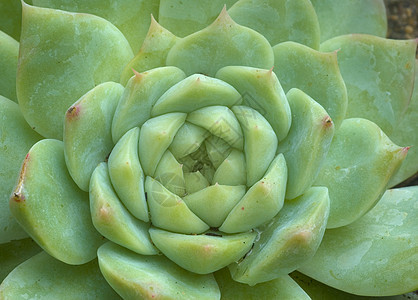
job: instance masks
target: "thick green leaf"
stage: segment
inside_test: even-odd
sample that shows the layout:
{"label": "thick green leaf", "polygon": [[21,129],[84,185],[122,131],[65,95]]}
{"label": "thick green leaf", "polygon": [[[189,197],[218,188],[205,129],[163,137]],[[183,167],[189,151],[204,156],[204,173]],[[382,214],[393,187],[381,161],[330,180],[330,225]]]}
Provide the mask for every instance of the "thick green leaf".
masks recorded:
{"label": "thick green leaf", "polygon": [[180,197],[166,189],[163,185],[151,177],[146,177],[145,186],[149,208],[151,215],[151,220],[153,225],[160,228],[175,232],[190,234],[199,234],[209,229],[209,226],[205,223],[189,209],[184,201]]}
{"label": "thick green leaf", "polygon": [[251,29],[236,24],[229,16],[225,9],[224,9],[216,20],[209,26],[204,29],[186,37],[177,42],[169,52],[167,58],[167,65],[171,65],[179,67],[188,75],[196,73],[201,73],[210,76],[215,76],[216,72],[224,66],[235,65],[249,66],[266,69],[270,69],[273,65],[274,61],[273,52],[269,43],[262,35]]}
{"label": "thick green leaf", "polygon": [[[139,51],[131,61],[127,64],[122,73],[121,78],[121,83],[125,86],[132,74],[133,69],[140,73],[159,67],[164,67],[166,64],[166,60],[168,52],[171,48],[178,40],[179,38],[174,35],[169,31],[164,28],[151,16],[151,22],[149,30]],[[153,2],[152,0],[147,2]]]}
{"label": "thick green leaf", "polygon": [[402,164],[400,169],[390,181],[388,186],[393,186],[403,181],[418,172],[418,100],[418,60],[415,61],[415,75],[414,90],[407,109],[401,121],[398,123],[393,132],[389,137],[398,145],[411,147],[408,151],[406,158]]}
{"label": "thick green leaf", "polygon": [[136,127],[141,127],[151,116],[151,111],[154,104],[167,90],[177,83],[185,78],[184,72],[177,68],[173,67],[158,68],[141,73],[136,72],[134,77],[129,80],[115,113],[112,125],[112,137],[115,144],[128,130]]}
{"label": "thick green leaf", "polygon": [[0,74],[0,95],[17,102],[16,89],[16,77],[19,47],[19,43],[11,37],[0,30],[0,65],[2,68]]}
{"label": "thick green leaf", "polygon": [[241,299],[246,300],[273,299],[288,300],[292,300],[296,299],[301,300],[309,300],[311,299],[295,281],[294,281],[287,275],[278,278],[270,281],[258,284],[254,286],[250,286],[246,284],[240,283],[232,279],[227,268],[225,268],[215,273],[215,277],[218,283],[221,293],[221,300]]}
{"label": "thick green leaf", "polygon": [[129,42],[135,54],[138,51],[147,33],[151,20],[151,14],[158,18],[158,0],[120,0],[116,1],[108,0],[91,0],[87,1],[83,0],[32,0],[34,5],[38,6],[58,9],[73,12],[94,14],[107,20],[114,24],[124,35]]}
{"label": "thick green leaf", "polygon": [[178,36],[183,37],[205,28],[213,22],[218,16],[224,5],[228,8],[232,6],[237,0],[216,0],[206,1],[184,0],[160,0],[159,20],[162,25]]}
{"label": "thick green leaf", "polygon": [[230,153],[218,167],[215,172],[212,180],[212,184],[217,184],[215,183],[226,185],[246,185],[247,181],[246,166],[245,155],[240,151],[233,149]]}
{"label": "thick green leaf", "polygon": [[347,0],[343,1],[327,0],[311,0],[316,12],[320,26],[321,38],[321,42],[340,35],[352,33],[361,33],[374,35],[382,37],[386,37],[387,26],[387,22],[385,5],[383,0],[370,0],[366,1],[362,0]]}
{"label": "thick green leaf", "polygon": [[312,49],[306,46],[292,42],[284,42],[273,47],[275,58],[275,72],[286,93],[292,88],[297,88],[303,91],[311,97],[325,109],[332,119],[336,128],[338,128],[345,117],[347,106],[347,90],[339,69],[337,61],[337,52],[323,53]]}
{"label": "thick green leaf", "polygon": [[[4,32],[15,39],[15,40],[19,41],[21,32],[21,23],[22,17],[21,13],[22,9],[21,1],[11,0],[4,0],[0,2],[0,30]],[[30,0],[25,2],[30,3]]]}
{"label": "thick green leaf", "polygon": [[30,237],[25,239],[17,240],[2,244],[0,244],[0,282],[17,266],[34,255],[42,251],[42,250]]}
{"label": "thick green leaf", "polygon": [[0,163],[0,244],[27,237],[27,233],[23,230],[12,215],[9,209],[9,199],[18,178],[21,164],[30,148],[33,144],[43,138],[31,129],[24,119],[17,104],[10,100],[0,96]]}
{"label": "thick green leaf", "polygon": [[232,106],[241,103],[241,95],[229,84],[218,79],[199,74],[194,74],[183,80],[174,86],[161,96],[152,109],[151,115],[156,116],[171,112],[179,112],[179,111],[188,113],[207,106],[213,106],[218,105],[231,107]]}
{"label": "thick green leaf", "polygon": [[124,299],[199,299],[205,300],[214,299],[220,299],[220,291],[212,274],[204,275],[200,275],[189,272],[181,268],[163,256],[142,256],[110,242],[101,246],[98,252],[100,270],[108,282]]}
{"label": "thick green leaf", "polygon": [[284,140],[279,143],[278,153],[283,153],[285,158],[288,169],[288,177],[286,193],[286,199],[292,199],[302,194],[308,188],[312,185],[327,154],[334,132],[334,126],[332,121],[324,108],[303,92],[295,88],[290,90],[287,95],[292,114],[292,124],[288,135]]}
{"label": "thick green leaf", "polygon": [[418,289],[418,232],[416,228],[418,217],[418,187],[414,186],[395,190],[388,190],[378,204],[362,218],[352,224],[340,228],[327,230],[322,243],[313,259],[301,267],[299,271],[315,279],[333,287],[354,294],[372,296],[397,295]]}
{"label": "thick green leaf", "polygon": [[144,185],[144,174],[139,161],[138,152],[139,128],[136,127],[127,132],[118,142],[113,149],[108,160],[108,167],[111,180],[113,186],[120,199],[132,215],[145,222],[149,222]]}
{"label": "thick green leaf", "polygon": [[99,270],[97,260],[88,263],[80,266],[72,266],[61,262],[53,258],[43,251],[23,263],[10,273],[0,286],[0,298],[3,299],[89,299],[107,299],[111,300],[120,298],[118,296],[105,280]]}
{"label": "thick green leaf", "polygon": [[264,175],[275,156],[277,148],[278,140],[273,128],[261,114],[252,108],[245,106],[234,106],[231,109],[240,123],[244,138],[244,153],[245,157],[247,178],[246,183],[248,187],[249,187],[256,183]]}
{"label": "thick green leaf", "polygon": [[117,28],[109,22],[94,15],[70,13],[52,9],[35,7],[23,4],[22,34],[20,42],[19,65],[17,76],[17,94],[22,112],[28,122],[36,131],[49,138],[56,138],[61,139],[63,135],[63,116],[68,107],[88,91],[101,83],[109,81],[118,81],[123,67],[133,56],[131,49],[125,38]]}
{"label": "thick green leaf", "polygon": [[240,0],[233,5],[228,11],[232,19],[239,24],[253,29],[265,36],[272,46],[285,41],[294,41],[308,46],[315,49],[319,49],[320,35],[320,28],[315,11],[310,1],[306,0],[264,0],[260,1],[254,0]]}
{"label": "thick green leaf", "polygon": [[114,145],[112,140],[111,131],[112,119],[119,100],[123,92],[123,86],[119,84],[111,82],[107,82],[97,86],[83,96],[68,109],[65,115],[64,130],[64,137],[63,135],[65,160],[69,171],[73,179],[83,191],[88,191],[90,178],[98,163],[105,161]]}
{"label": "thick green leaf", "polygon": [[324,234],[329,213],[329,198],[327,189],[322,187],[313,187],[300,197],[286,202],[284,207],[274,219],[258,228],[260,236],[256,241],[252,250],[242,261],[230,265],[229,267],[234,280],[252,285],[278,278],[287,274],[293,271],[311,259],[317,250]]}
{"label": "thick green leaf", "polygon": [[183,268],[197,274],[209,274],[222,268],[242,258],[250,250],[257,235],[255,231],[230,235],[207,232],[206,234],[196,235],[188,235],[169,232],[155,228],[151,228],[150,233],[152,240],[158,249],[171,260]]}
{"label": "thick green leaf", "polygon": [[246,194],[242,198],[231,211],[219,229],[224,232],[231,233],[235,233],[247,231],[257,227],[273,218],[280,210],[283,206],[287,177],[287,171],[286,162],[283,155],[279,154],[270,164],[266,172],[262,178],[247,190]]}
{"label": "thick green leaf", "polygon": [[93,226],[89,210],[88,194],[80,190],[72,180],[65,166],[63,142],[49,139],[39,141],[29,151],[23,163],[18,184],[10,200],[10,208],[19,223],[26,231],[44,250],[57,259],[70,264],[83,264],[95,258],[97,249],[104,241]]}
{"label": "thick green leaf", "polygon": [[114,191],[111,183],[108,171],[108,167],[106,163],[102,163],[97,166],[93,173],[90,185],[90,208],[92,220],[94,225],[99,232],[108,239],[125,247],[135,252],[146,255],[151,255],[159,253],[152,244],[148,232],[150,224],[137,219],[131,215],[123,205]]}
{"label": "thick green leaf", "polygon": [[336,37],[321,44],[320,51],[338,51],[338,64],[347,89],[348,103],[346,118],[358,117],[368,119],[377,124],[389,136],[402,118],[410,99],[413,88],[414,78],[415,54],[417,44],[416,40],[391,40],[364,34],[355,34]]}
{"label": "thick green leaf", "polygon": [[243,105],[249,106],[257,111],[269,122],[276,134],[280,141],[288,134],[291,123],[291,115],[289,105],[287,101],[286,96],[277,78],[270,68],[270,70],[257,69],[251,67],[233,66],[228,66],[221,69],[216,73],[216,77],[227,82],[237,89],[242,96],[243,100]]}
{"label": "thick green leaf", "polygon": [[344,226],[358,219],[374,206],[384,192],[389,180],[399,167],[407,152],[407,148],[402,148],[392,143],[377,125],[366,119],[355,118],[344,120],[340,128],[336,133],[332,142],[328,155],[314,184],[318,186],[328,186],[331,203],[331,210],[327,227],[332,228]]}
{"label": "thick green leaf", "polygon": [[156,169],[155,174],[155,179],[162,183],[169,191],[181,197],[186,194],[185,180],[184,178],[183,165],[178,162],[171,152],[168,149],[163,155]]}

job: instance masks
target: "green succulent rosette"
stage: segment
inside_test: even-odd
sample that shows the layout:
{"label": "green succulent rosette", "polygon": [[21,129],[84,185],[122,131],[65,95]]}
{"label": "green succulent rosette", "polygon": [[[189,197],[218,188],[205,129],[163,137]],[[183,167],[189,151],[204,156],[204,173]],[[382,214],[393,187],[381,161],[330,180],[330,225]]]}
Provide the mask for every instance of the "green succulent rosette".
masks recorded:
{"label": "green succulent rosette", "polygon": [[418,289],[418,221],[418,188],[389,189],[418,171],[417,138],[418,79],[415,58],[416,40],[386,40],[386,19],[383,1],[293,1],[287,0],[183,1],[61,1],[33,0],[31,4],[22,3],[22,15],[18,1],[7,0],[0,3],[0,63],[3,71],[0,75],[0,162],[0,298],[107,299],[354,299],[372,296],[394,296]]}

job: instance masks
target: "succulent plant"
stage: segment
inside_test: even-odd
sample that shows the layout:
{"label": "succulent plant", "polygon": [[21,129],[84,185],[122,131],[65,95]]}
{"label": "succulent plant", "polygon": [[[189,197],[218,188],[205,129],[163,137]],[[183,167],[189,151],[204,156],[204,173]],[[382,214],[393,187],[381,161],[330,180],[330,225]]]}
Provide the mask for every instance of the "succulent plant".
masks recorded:
{"label": "succulent plant", "polygon": [[418,151],[412,147],[418,145],[418,75],[414,75],[416,40],[386,40],[386,17],[383,1],[281,0],[220,0],[206,1],[180,0],[69,1],[32,0],[31,5],[22,2],[22,16],[19,1],[7,0],[0,4],[1,17],[0,80],[0,180],[0,299],[40,298],[107,299],[354,299],[364,296],[387,296],[403,294],[418,289],[418,190],[416,186],[387,190],[418,172]]}

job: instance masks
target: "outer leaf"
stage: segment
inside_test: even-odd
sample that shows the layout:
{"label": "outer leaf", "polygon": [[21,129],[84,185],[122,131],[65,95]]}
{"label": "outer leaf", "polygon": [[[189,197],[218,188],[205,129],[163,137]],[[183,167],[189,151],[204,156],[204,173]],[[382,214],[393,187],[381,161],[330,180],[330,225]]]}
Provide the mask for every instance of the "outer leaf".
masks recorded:
{"label": "outer leaf", "polygon": [[220,293],[213,275],[199,275],[191,273],[181,268],[163,256],[141,256],[110,242],[101,247],[98,252],[99,262],[100,269],[108,282],[124,299],[168,299],[172,298],[191,299],[220,299]]}
{"label": "outer leaf", "polygon": [[327,228],[333,228],[346,225],[358,219],[374,206],[384,192],[390,178],[399,167],[407,152],[407,148],[402,148],[392,143],[377,125],[368,120],[355,118],[345,120],[333,139],[328,155],[314,184],[318,186],[328,186],[331,202],[331,209]]}
{"label": "outer leaf", "polygon": [[88,263],[80,266],[71,266],[61,262],[53,258],[43,251],[20,265],[6,278],[0,286],[0,298],[5,299],[68,299],[69,297],[73,299],[110,299],[118,299],[118,296],[107,283],[104,279],[98,268],[97,260]]}
{"label": "outer leaf", "polygon": [[233,20],[241,25],[246,26],[255,30],[267,38],[272,46],[285,41],[294,41],[308,46],[315,49],[319,49],[320,34],[319,25],[315,11],[310,1],[306,0],[299,1],[287,0],[264,0],[260,1],[252,0],[240,0],[233,5],[228,11]]}
{"label": "outer leaf", "polygon": [[286,193],[286,199],[292,199],[302,194],[308,188],[312,185],[319,171],[321,165],[327,154],[334,132],[334,127],[330,118],[324,109],[310,97],[298,89],[291,89],[287,94],[292,114],[292,123],[289,134],[284,140],[279,143],[278,153],[283,153],[288,167],[288,177]]}
{"label": "outer leaf", "polygon": [[222,299],[228,300],[231,299],[244,299],[248,300],[271,299],[292,300],[296,299],[301,300],[307,300],[311,299],[296,282],[286,275],[270,281],[252,286],[240,283],[232,279],[227,269],[225,268],[215,273],[215,277],[221,291]]}
{"label": "outer leaf", "polygon": [[16,89],[16,76],[18,56],[19,43],[11,37],[4,33],[5,32],[0,31],[0,65],[2,68],[0,74],[0,95],[17,102]]}
{"label": "outer leaf", "polygon": [[159,20],[163,26],[167,28],[175,34],[181,37],[186,36],[204,28],[211,24],[218,16],[224,5],[228,7],[232,6],[237,0],[214,0],[202,2],[203,1],[187,0],[160,0]]}
{"label": "outer leaf", "polygon": [[224,9],[216,20],[208,27],[189,36],[177,42],[169,52],[167,58],[167,65],[173,65],[183,69],[188,76],[195,73],[202,73],[213,77],[219,69],[225,66],[234,65],[249,66],[266,69],[270,69],[273,65],[274,58],[270,44],[262,35],[251,29],[238,25],[232,20]]}
{"label": "outer leaf", "polygon": [[69,171],[73,179],[83,191],[88,191],[90,178],[97,164],[105,160],[114,146],[111,135],[111,126],[114,113],[119,100],[123,92],[123,87],[119,84],[111,82],[107,82],[99,85],[82,97],[68,109],[65,115],[64,132],[64,151],[66,163]]}
{"label": "outer leaf", "polygon": [[303,273],[340,290],[360,295],[375,296],[396,295],[418,289],[418,236],[416,228],[416,221],[418,217],[417,203],[418,199],[418,187],[414,186],[401,189],[387,191],[379,203],[361,219],[347,226],[335,229],[327,230],[322,243],[313,259],[299,269]]}
{"label": "outer leaf", "polygon": [[276,217],[266,224],[258,228],[260,231],[260,237],[256,241],[252,250],[242,261],[229,266],[232,276],[234,280],[252,285],[284,276],[299,267],[305,262],[312,258],[319,246],[325,231],[329,210],[329,196],[326,188],[320,187],[313,187],[300,197],[287,202],[283,208]]}
{"label": "outer leaf", "polygon": [[345,117],[347,106],[347,90],[339,69],[337,61],[337,52],[323,53],[312,49],[306,46],[292,42],[284,42],[273,47],[275,58],[275,71],[286,93],[292,88],[299,88],[311,97],[325,109],[332,119],[336,128],[338,128]]}
{"label": "outer leaf", "polygon": [[321,37],[321,42],[337,36],[352,33],[361,33],[374,35],[382,37],[386,37],[387,25],[386,11],[384,2],[381,0],[371,0],[367,1],[359,0],[338,1],[332,0],[311,0],[317,14],[320,27]]}
{"label": "outer leaf", "polygon": [[415,75],[414,90],[409,105],[405,114],[394,130],[390,137],[396,144],[404,146],[411,146],[406,157],[406,158],[402,164],[400,169],[390,181],[388,186],[393,186],[403,181],[418,172],[418,100],[418,60],[415,61]]}
{"label": "outer leaf", "polygon": [[0,245],[0,282],[17,266],[34,255],[38,253],[43,250],[31,239],[27,238],[23,239],[14,241]]}
{"label": "outer leaf", "polygon": [[90,188],[90,210],[93,223],[97,230],[104,236],[110,240],[140,254],[149,255],[157,254],[158,252],[152,244],[148,232],[149,224],[139,220],[132,216],[124,206],[115,193],[111,184],[108,171],[108,167],[106,163],[100,163],[93,173]]}
{"label": "outer leaf", "polygon": [[151,14],[157,17],[159,0],[120,0],[116,1],[108,0],[91,0],[87,1],[81,0],[32,0],[34,5],[39,6],[52,8],[74,12],[94,14],[107,20],[114,24],[124,35],[129,42],[135,54],[138,51],[147,33],[147,29],[149,28],[151,19]]}
{"label": "outer leaf", "polygon": [[222,268],[240,259],[250,250],[257,235],[255,231],[230,235],[219,235],[210,233],[199,235],[187,235],[169,232],[155,228],[150,228],[150,234],[152,239],[156,246],[171,260],[183,268],[197,274],[209,274]]}
{"label": "outer leaf", "polygon": [[19,223],[34,240],[46,251],[57,259],[70,264],[83,264],[96,257],[96,250],[102,242],[102,238],[95,229],[92,223],[89,211],[88,194],[80,190],[72,180],[66,168],[64,158],[63,143],[56,140],[42,140],[35,144],[30,150],[26,157],[21,170],[19,181],[10,200],[10,208]]}
{"label": "outer leaf", "polygon": [[[127,64],[122,73],[121,78],[121,82],[124,86],[132,75],[132,69],[133,69],[140,73],[159,67],[164,67],[165,65],[168,52],[171,48],[171,47],[180,39],[164,28],[151,16],[151,22],[149,30],[139,51],[131,61]],[[152,0],[147,2],[153,2]]]}
{"label": "outer leaf", "polygon": [[22,17],[21,13],[22,9],[21,1],[9,0],[0,1],[0,30],[4,32],[18,41],[20,39],[21,29],[21,21]]}
{"label": "outer leaf", "polygon": [[24,4],[23,9],[22,34],[19,57],[19,66],[17,76],[17,91],[20,107],[25,118],[32,127],[44,136],[61,139],[63,134],[63,116],[68,107],[89,90],[102,82],[111,81],[118,81],[123,67],[133,56],[130,46],[119,30],[106,20],[92,15],[84,14],[75,14],[51,9],[34,7]]}
{"label": "outer leaf", "polygon": [[387,135],[391,134],[403,115],[409,102],[413,87],[414,77],[415,53],[417,42],[413,40],[402,41],[385,39],[369,35],[355,34],[336,37],[321,44],[321,51],[338,51],[338,62],[341,73],[347,88],[348,98],[347,118],[358,117],[368,119],[376,123]]}
{"label": "outer leaf", "polygon": [[30,148],[33,144],[42,138],[36,132],[31,129],[25,121],[21,113],[17,104],[10,100],[0,96],[0,158],[1,156],[0,165],[0,244],[14,240],[24,238],[28,236],[26,232],[21,228],[12,215],[9,208],[9,199],[17,180],[22,162]]}

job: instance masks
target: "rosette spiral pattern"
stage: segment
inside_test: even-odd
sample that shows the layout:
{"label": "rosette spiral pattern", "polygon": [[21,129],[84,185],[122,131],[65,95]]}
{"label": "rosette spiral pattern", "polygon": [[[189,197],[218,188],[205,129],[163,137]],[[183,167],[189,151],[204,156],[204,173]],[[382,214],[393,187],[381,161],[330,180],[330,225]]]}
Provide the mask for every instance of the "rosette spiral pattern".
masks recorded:
{"label": "rosette spiral pattern", "polygon": [[[0,61],[7,71],[0,75],[0,93],[13,100],[0,97],[0,157],[6,164],[0,166],[0,205],[7,204],[0,207],[0,277],[0,298],[39,297],[97,299],[162,299],[322,299],[323,293],[335,298],[355,297],[344,292],[368,296],[385,296],[405,293],[417,288],[418,261],[414,250],[418,247],[416,227],[418,190],[414,187],[385,191],[417,171],[417,152],[407,146],[417,142],[416,119],[418,76],[414,77],[416,41],[384,40],[386,27],[382,1],[312,1],[305,0],[171,1],[63,1],[33,0],[34,7],[24,3],[20,44],[7,35],[0,34]],[[335,12],[340,10],[356,21],[335,19]],[[353,29],[358,35],[345,35]]]}

